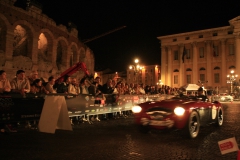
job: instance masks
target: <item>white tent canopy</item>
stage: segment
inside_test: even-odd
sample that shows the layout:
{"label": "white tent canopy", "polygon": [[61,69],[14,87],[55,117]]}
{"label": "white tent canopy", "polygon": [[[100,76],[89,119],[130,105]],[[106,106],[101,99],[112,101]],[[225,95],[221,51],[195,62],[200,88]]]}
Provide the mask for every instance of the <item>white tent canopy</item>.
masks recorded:
{"label": "white tent canopy", "polygon": [[179,88],[184,90],[187,91],[196,91],[201,87],[199,85],[195,84],[189,84],[185,85]]}

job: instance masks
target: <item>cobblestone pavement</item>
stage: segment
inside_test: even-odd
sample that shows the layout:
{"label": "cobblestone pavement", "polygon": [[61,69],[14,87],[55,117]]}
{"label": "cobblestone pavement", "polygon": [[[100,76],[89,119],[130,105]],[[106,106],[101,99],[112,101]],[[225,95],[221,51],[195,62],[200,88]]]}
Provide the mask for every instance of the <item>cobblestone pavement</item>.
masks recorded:
{"label": "cobblestone pavement", "polygon": [[94,124],[83,123],[74,125],[72,131],[57,130],[55,134],[42,133],[34,130],[19,128],[18,132],[7,135],[0,134],[0,153],[1,159],[18,159],[25,160],[29,159],[40,160],[63,160],[67,159],[76,160],[179,160],[232,160],[237,160],[237,152],[233,152],[223,155],[222,156],[218,146],[218,141],[233,137],[236,137],[237,143],[240,144],[240,103],[236,102],[231,103],[224,103],[224,107],[225,115],[224,120],[224,125],[220,128],[211,125],[201,128],[199,137],[192,139],[185,138],[179,131],[161,131],[153,130],[147,134],[140,133],[136,126],[134,124],[132,115],[126,118],[121,118],[98,122],[94,122]]}

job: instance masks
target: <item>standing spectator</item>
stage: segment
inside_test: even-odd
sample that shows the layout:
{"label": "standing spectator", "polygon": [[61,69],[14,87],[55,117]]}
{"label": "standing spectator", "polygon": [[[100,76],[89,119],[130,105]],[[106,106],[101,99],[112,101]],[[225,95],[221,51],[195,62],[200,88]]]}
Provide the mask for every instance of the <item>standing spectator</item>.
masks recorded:
{"label": "standing spectator", "polygon": [[72,78],[71,83],[69,83],[68,89],[68,93],[76,95],[78,95],[80,92],[79,84],[77,83],[77,79],[76,78]]}
{"label": "standing spectator", "polygon": [[146,94],[150,94],[151,92],[151,86],[147,85],[145,87],[145,92]]}
{"label": "standing spectator", "polygon": [[28,79],[29,79],[30,85],[34,82],[34,80],[38,79],[38,72],[36,71],[32,71],[32,72]]}
{"label": "standing spectator", "polygon": [[64,81],[57,86],[57,93],[66,93],[67,95],[68,91],[68,87],[70,82],[70,78],[67,74],[66,76],[65,74]]}
{"label": "standing spectator", "polygon": [[94,83],[94,77],[88,77],[90,78],[86,79],[88,83],[88,88],[89,94],[93,95],[94,97],[96,94],[96,86],[92,83]]}
{"label": "standing spectator", "polygon": [[21,70],[18,70],[16,73],[16,78],[14,78],[11,82],[11,87],[13,92],[18,93],[22,93],[20,94],[25,95],[25,93],[29,93],[30,91],[30,83],[28,79],[26,78],[25,71]]}
{"label": "standing spectator", "polygon": [[100,77],[96,77],[93,83],[95,85],[96,89],[96,95],[98,95],[102,93],[102,85],[100,84],[101,82],[101,78]]}
{"label": "standing spectator", "polygon": [[36,93],[41,94],[48,94],[49,92],[49,90],[48,92],[42,84],[42,80],[40,79],[35,79],[31,85],[30,90],[30,92],[36,94]]}
{"label": "standing spectator", "polygon": [[48,79],[48,81],[45,87],[46,90],[50,93],[58,93],[55,91],[57,90],[53,88],[55,87],[53,87],[55,83],[55,78],[52,76],[51,75]]}
{"label": "standing spectator", "polygon": [[[0,70],[0,93],[4,93],[12,91],[11,90],[11,86],[9,81],[6,77],[6,72],[4,70]],[[0,126],[0,132],[2,133],[6,133],[4,127],[5,129],[5,124],[1,123]],[[12,125],[6,125],[6,127],[10,126]]]}
{"label": "standing spectator", "polygon": [[6,77],[7,75],[5,71],[4,70],[0,70],[0,93],[9,92],[11,91],[11,87],[10,82]]}
{"label": "standing spectator", "polygon": [[81,79],[80,84],[80,94],[89,94],[88,87],[88,83],[86,78],[85,77]]}
{"label": "standing spectator", "polygon": [[105,94],[112,94],[114,90],[114,88],[112,84],[112,79],[109,78],[106,83],[102,86],[102,92]]}
{"label": "standing spectator", "polygon": [[124,90],[124,94],[130,94],[130,92],[129,85],[127,84],[125,84]]}

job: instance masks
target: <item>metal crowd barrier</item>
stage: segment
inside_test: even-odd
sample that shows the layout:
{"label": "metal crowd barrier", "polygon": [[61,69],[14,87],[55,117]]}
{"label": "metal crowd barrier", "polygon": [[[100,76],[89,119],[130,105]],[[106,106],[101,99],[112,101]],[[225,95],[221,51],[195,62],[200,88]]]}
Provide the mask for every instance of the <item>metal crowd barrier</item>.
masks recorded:
{"label": "metal crowd barrier", "polygon": [[39,120],[41,115],[42,109],[44,105],[44,101],[46,96],[64,96],[66,101],[69,117],[75,117],[85,115],[96,115],[103,114],[120,112],[125,111],[130,111],[133,104],[147,101],[156,100],[161,100],[170,98],[172,96],[164,95],[158,95],[160,94],[152,95],[124,95],[108,94],[104,94],[100,96],[84,95],[58,94],[27,94],[23,96],[19,94],[14,94],[8,93],[10,94],[0,94],[0,123],[16,122],[21,121],[35,120]]}

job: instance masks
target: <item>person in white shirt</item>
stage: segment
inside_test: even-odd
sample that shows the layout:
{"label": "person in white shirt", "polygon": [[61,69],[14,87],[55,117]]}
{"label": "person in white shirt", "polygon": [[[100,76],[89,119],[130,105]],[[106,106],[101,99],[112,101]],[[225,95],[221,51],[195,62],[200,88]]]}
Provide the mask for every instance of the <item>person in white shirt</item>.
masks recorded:
{"label": "person in white shirt", "polygon": [[25,93],[29,93],[30,91],[30,83],[28,79],[27,77],[26,79],[25,71],[21,70],[18,70],[16,73],[16,78],[14,78],[11,82],[11,86],[12,92],[21,93],[23,96]]}
{"label": "person in white shirt", "polygon": [[80,82],[80,94],[89,94],[88,88],[89,86],[88,87],[88,82],[86,78],[82,78]]}
{"label": "person in white shirt", "polygon": [[52,76],[51,75],[48,79],[48,81],[45,87],[46,90],[50,92],[48,93],[58,93],[55,91],[57,90],[53,88],[55,87],[53,87],[55,83],[55,78]]}
{"label": "person in white shirt", "polygon": [[72,78],[71,82],[68,87],[68,93],[76,95],[78,95],[80,92],[79,84],[77,83],[77,79],[76,78]]}
{"label": "person in white shirt", "polygon": [[9,92],[11,91],[11,87],[10,82],[6,77],[7,74],[6,73],[4,70],[0,70],[0,93]]}

